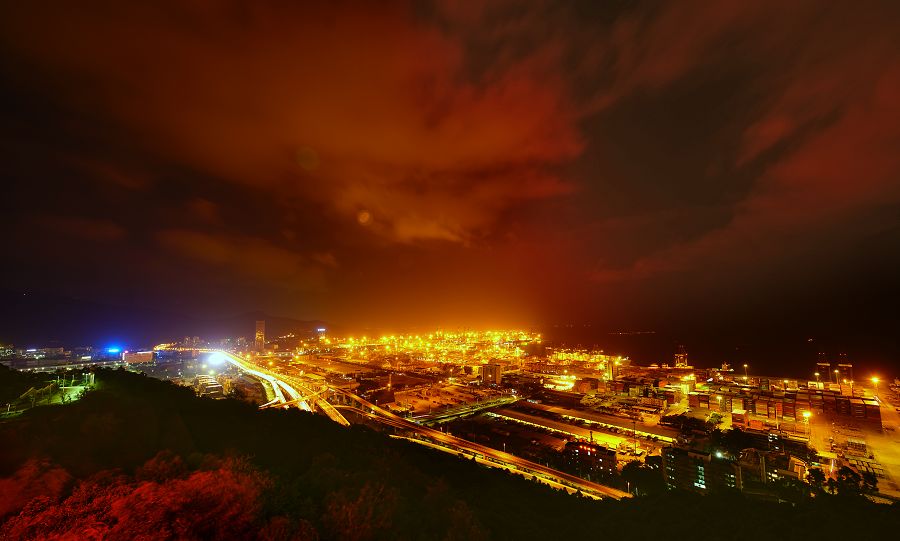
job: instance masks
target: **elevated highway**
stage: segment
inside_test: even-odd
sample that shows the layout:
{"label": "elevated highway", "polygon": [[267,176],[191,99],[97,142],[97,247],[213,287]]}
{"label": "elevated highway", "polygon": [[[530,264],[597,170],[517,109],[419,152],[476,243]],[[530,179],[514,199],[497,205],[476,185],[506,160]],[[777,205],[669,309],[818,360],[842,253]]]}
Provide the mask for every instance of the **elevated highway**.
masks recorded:
{"label": "elevated highway", "polygon": [[[286,407],[296,406],[307,411],[313,411],[310,402],[324,413],[332,420],[344,426],[351,425],[332,405],[321,396],[329,389],[309,382],[273,371],[226,351],[214,350],[214,352],[224,355],[228,361],[247,373],[265,379],[271,383],[276,390],[276,404],[266,404],[265,407],[271,407],[275,406]],[[290,399],[285,399],[282,389],[287,393]]]}
{"label": "elevated highway", "polygon": [[243,371],[253,376],[266,381],[272,388],[275,395],[275,399],[264,406],[269,407],[273,405],[295,405],[300,408],[311,411],[307,403],[303,401],[300,393],[292,386],[280,378],[275,374],[253,364],[229,352],[218,350],[206,350],[207,352],[222,356],[228,362],[234,365]]}
{"label": "elevated highway", "polygon": [[364,414],[368,419],[399,429],[411,432],[459,451],[499,464],[511,467],[521,472],[531,473],[600,497],[619,499],[631,497],[628,492],[585,480],[579,477],[533,462],[521,458],[517,456],[466,440],[413,422],[384,409],[348,391],[341,389],[331,389],[334,393],[355,404],[340,407],[348,407]]}
{"label": "elevated highway", "polygon": [[[304,400],[312,400],[316,407],[334,421],[344,426],[351,425],[338,409],[354,411],[367,419],[414,435],[416,439],[432,442],[462,453],[467,453],[499,467],[507,467],[522,473],[532,474],[558,484],[570,487],[596,497],[619,499],[631,497],[629,493],[575,476],[537,463],[424,426],[397,415],[347,390],[326,385],[316,384],[272,371],[227,352],[222,352],[231,362],[251,374],[273,380],[287,392],[291,399],[279,401],[281,407],[299,404],[305,404]],[[331,404],[328,399],[337,404]]]}

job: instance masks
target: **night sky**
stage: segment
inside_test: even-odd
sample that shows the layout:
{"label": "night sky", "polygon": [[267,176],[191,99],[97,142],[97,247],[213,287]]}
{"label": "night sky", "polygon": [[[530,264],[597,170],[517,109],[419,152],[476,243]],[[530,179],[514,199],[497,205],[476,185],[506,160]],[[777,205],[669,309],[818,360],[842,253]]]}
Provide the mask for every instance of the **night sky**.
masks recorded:
{"label": "night sky", "polygon": [[813,362],[816,349],[850,353],[858,363],[891,364],[900,350],[900,2],[484,2],[97,2],[3,2],[0,6],[0,154],[2,161],[3,282],[6,295],[38,295],[202,318],[225,317],[250,311],[333,322],[349,328],[534,327],[553,330],[570,323],[571,340],[614,345],[613,331],[656,330],[662,352],[679,340],[708,360],[761,354],[799,364]]}

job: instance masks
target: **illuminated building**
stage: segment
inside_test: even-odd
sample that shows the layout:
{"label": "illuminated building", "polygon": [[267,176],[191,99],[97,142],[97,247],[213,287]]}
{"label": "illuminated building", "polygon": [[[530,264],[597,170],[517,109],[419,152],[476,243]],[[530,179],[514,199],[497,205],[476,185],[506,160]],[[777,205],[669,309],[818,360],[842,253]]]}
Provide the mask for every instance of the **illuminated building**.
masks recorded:
{"label": "illuminated building", "polygon": [[129,364],[139,364],[152,363],[154,360],[154,351],[141,351],[131,352],[127,351],[123,353],[123,360]]}
{"label": "illuminated building", "polygon": [[105,349],[100,350],[93,355],[92,358],[93,361],[110,361],[112,360],[121,361],[122,357],[122,351],[120,347],[116,346],[112,346]]}
{"label": "illuminated building", "polygon": [[503,369],[502,365],[495,363],[488,363],[482,369],[482,383],[498,385],[502,382],[502,375]]}
{"label": "illuminated building", "polygon": [[567,464],[580,474],[594,476],[601,475],[612,475],[616,470],[616,451],[595,443],[590,443],[582,441],[571,441],[566,443],[563,453]]}
{"label": "illuminated building", "polygon": [[193,382],[198,396],[213,398],[224,398],[224,392],[223,387],[212,375],[198,375]]}
{"label": "illuminated building", "polygon": [[662,458],[662,468],[664,480],[668,489],[680,489],[707,494],[705,493],[741,488],[741,473],[739,467],[723,457],[721,453],[708,453],[688,448],[672,446],[663,449]]}
{"label": "illuminated building", "polygon": [[63,356],[65,353],[63,347],[53,347],[49,348],[38,348],[20,349],[17,351],[17,355],[22,358],[38,359],[49,358],[54,358]]}
{"label": "illuminated building", "polygon": [[257,351],[263,351],[265,348],[265,320],[256,321],[256,329],[255,333],[254,346]]}
{"label": "illuminated building", "polygon": [[772,485],[783,479],[793,479],[799,481],[804,478],[807,470],[807,464],[802,460],[782,450],[766,451],[753,448],[749,448],[741,451],[737,464],[740,474],[741,486],[737,487],[745,492],[761,496],[773,489]]}

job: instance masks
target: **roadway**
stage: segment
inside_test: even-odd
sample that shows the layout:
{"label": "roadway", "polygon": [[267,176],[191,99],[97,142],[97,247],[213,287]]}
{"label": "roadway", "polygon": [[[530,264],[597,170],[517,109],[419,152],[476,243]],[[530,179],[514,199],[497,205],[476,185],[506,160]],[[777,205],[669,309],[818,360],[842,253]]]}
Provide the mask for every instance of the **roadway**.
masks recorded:
{"label": "roadway", "polygon": [[333,406],[320,396],[330,388],[326,387],[317,389],[310,388],[308,383],[303,382],[298,378],[281,375],[279,377],[287,380],[298,387],[305,392],[307,396],[314,399],[314,404],[333,421],[344,426],[349,426],[350,424]]}
{"label": "roadway", "polygon": [[664,442],[673,442],[679,435],[678,430],[658,425],[652,425],[641,422],[634,423],[630,420],[599,412],[576,410],[551,405],[536,403],[528,403],[528,407],[575,420],[585,421],[624,430],[628,433],[634,432],[643,437],[653,436]]}
{"label": "roadway", "polygon": [[[294,405],[307,411],[312,411],[307,400],[312,399],[313,403],[320,409],[332,420],[344,426],[351,425],[333,406],[320,396],[324,389],[311,387],[311,383],[296,377],[289,376],[264,368],[226,351],[216,350],[216,352],[224,354],[229,361],[243,370],[253,375],[275,382],[275,387],[280,387],[288,393],[290,400],[284,400],[282,395],[278,402],[287,407]],[[275,392],[277,398],[279,390]]]}
{"label": "roadway", "polygon": [[275,395],[275,403],[283,405],[295,405],[299,408],[308,411],[312,410],[298,391],[291,385],[275,375],[266,370],[251,363],[229,352],[219,350],[215,350],[211,353],[218,353],[224,355],[226,360],[248,374],[267,381],[271,386]]}
{"label": "roadway", "polygon": [[[618,499],[632,497],[629,493],[611,487],[588,481],[576,476],[482,445],[412,422],[372,403],[346,390],[338,388],[330,388],[334,393],[343,395],[363,406],[365,410],[355,408],[370,420],[418,434],[457,450],[469,453],[474,456],[480,456],[489,461],[512,467],[521,472],[537,475],[563,485],[567,485],[587,493],[603,497]],[[296,378],[277,373],[258,366],[228,352],[220,351],[233,364],[253,375],[276,381],[291,396],[291,400],[300,400],[300,394],[289,383],[295,385],[308,395],[315,395],[315,391],[308,389]],[[315,403],[333,420],[345,426],[350,424],[333,406],[323,399],[317,398]]]}
{"label": "roadway", "polygon": [[618,448],[622,443],[632,441],[631,439],[624,437],[616,436],[599,431],[595,431],[575,425],[549,419],[542,417],[531,415],[511,409],[499,409],[488,413],[498,417],[508,419],[512,421],[534,426],[539,428],[548,429],[587,440],[590,439],[595,443],[604,444],[614,449]]}
{"label": "roadway", "polygon": [[436,423],[470,415],[482,410],[506,405],[516,402],[520,398],[513,396],[506,396],[497,398],[471,404],[467,404],[449,409],[439,413],[414,416],[413,420],[426,424]]}
{"label": "roadway", "polygon": [[556,482],[574,487],[582,491],[616,499],[626,498],[632,496],[627,492],[585,480],[581,478],[495,449],[417,424],[381,408],[347,391],[335,388],[337,392],[347,395],[370,411],[360,410],[369,419],[397,428],[408,430],[461,451],[467,452],[475,456],[480,455],[487,459],[516,468],[517,470],[548,478]]}
{"label": "roadway", "polygon": [[[459,455],[458,451],[449,447],[405,436],[391,435],[390,437],[397,439],[401,439],[425,446],[438,451]],[[503,468],[512,473],[520,475],[529,480],[529,473],[515,469],[506,469],[504,466],[493,461],[475,456],[476,463],[493,468]],[[551,479],[543,478],[539,478],[539,481],[554,488],[564,490],[570,494],[575,494],[577,489],[567,485],[559,483]],[[596,500],[601,500],[604,498],[589,492],[582,492],[582,494]]]}

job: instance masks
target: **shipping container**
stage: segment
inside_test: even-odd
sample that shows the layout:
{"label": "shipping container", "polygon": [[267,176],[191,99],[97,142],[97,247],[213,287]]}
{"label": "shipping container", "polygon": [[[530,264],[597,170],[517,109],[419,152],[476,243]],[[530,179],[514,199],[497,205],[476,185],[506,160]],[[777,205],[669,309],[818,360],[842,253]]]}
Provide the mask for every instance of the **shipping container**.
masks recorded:
{"label": "shipping container", "polygon": [[866,405],[866,419],[874,422],[881,423],[881,419],[880,408],[876,405],[877,406]]}

